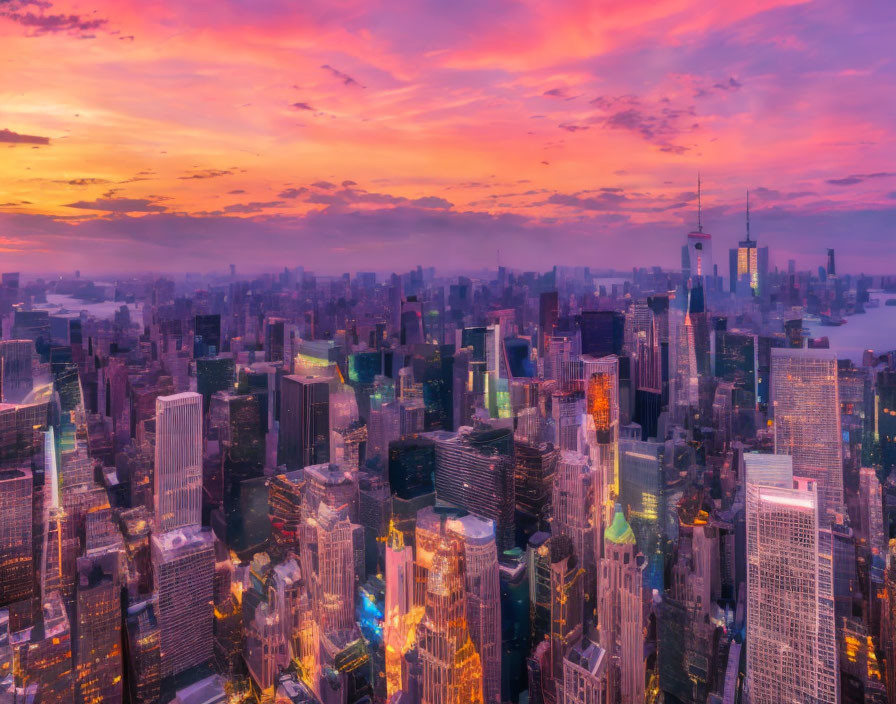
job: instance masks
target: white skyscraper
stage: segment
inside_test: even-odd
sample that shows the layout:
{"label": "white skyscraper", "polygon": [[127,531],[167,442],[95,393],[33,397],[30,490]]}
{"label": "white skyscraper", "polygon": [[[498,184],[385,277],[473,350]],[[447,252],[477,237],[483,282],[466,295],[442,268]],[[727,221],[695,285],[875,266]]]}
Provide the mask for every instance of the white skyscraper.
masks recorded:
{"label": "white skyscraper", "polygon": [[155,472],[154,478],[156,531],[160,533],[184,527],[201,525],[202,458],[203,454],[202,433],[202,396],[192,391],[168,396],[161,396],[156,401],[156,427]]}
{"label": "white skyscraper", "polygon": [[775,453],[793,456],[793,471],[795,476],[815,479],[818,483],[821,516],[841,511],[844,501],[842,465],[842,443],[836,355],[829,350],[813,349],[772,349],[771,354],[771,378],[774,415]]}
{"label": "white skyscraper", "polygon": [[835,629],[831,532],[819,530],[820,516],[817,482],[796,477],[791,488],[747,484],[747,583],[748,589],[747,632],[747,687],[751,704],[777,704],[781,702],[811,702],[835,704],[838,700],[838,659]]}

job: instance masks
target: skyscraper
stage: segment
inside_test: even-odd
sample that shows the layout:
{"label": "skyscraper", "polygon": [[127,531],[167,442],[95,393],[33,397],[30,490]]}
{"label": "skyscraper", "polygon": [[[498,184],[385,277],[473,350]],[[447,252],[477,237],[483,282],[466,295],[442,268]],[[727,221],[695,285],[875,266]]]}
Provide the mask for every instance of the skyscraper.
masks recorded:
{"label": "skyscraper", "polygon": [[795,476],[811,478],[817,480],[821,516],[842,510],[844,499],[843,486],[842,445],[836,356],[830,350],[788,349],[771,349],[772,400],[774,411],[775,452],[781,454],[790,454],[793,458],[793,471]]}
{"label": "skyscraper", "polygon": [[311,601],[316,621],[322,633],[352,628],[354,621],[354,604],[355,582],[353,527],[344,508],[336,509],[321,501],[314,513],[306,518],[305,536],[301,546],[302,572],[308,576]]}
{"label": "skyscraper", "polygon": [[484,704],[501,704],[501,615],[499,566],[495,539],[494,522],[467,515],[462,517],[447,520],[446,529],[459,538],[463,549],[467,623],[471,638],[481,660]]}
{"label": "skyscraper", "polygon": [[194,528],[182,528],[153,536],[152,545],[154,584],[158,606],[158,621],[161,637],[160,643],[161,673],[162,678],[173,676],[191,667],[207,662],[213,655],[213,612],[214,546],[211,533]]}
{"label": "skyscraper", "polygon": [[747,688],[752,704],[774,704],[787,701],[808,701],[832,704],[839,701],[839,688],[834,616],[832,541],[830,532],[819,528],[823,521],[816,481],[795,478],[791,488],[747,484]]}
{"label": "skyscraper", "polygon": [[168,396],[161,396],[156,399],[156,434],[154,486],[156,531],[163,532],[189,526],[199,526],[201,522],[203,441],[202,436],[202,396],[192,391]]}
{"label": "skyscraper", "polygon": [[36,685],[41,704],[70,704],[74,699],[74,686],[72,660],[72,630],[61,593],[53,590],[41,604],[40,618],[37,624],[11,635],[10,639],[13,652],[13,676],[26,688],[30,685]]}
{"label": "skyscraper", "polygon": [[594,544],[595,532],[593,524],[595,495],[594,484],[595,476],[590,467],[587,458],[579,453],[562,451],[556,466],[553,489],[551,531],[552,536],[567,535],[572,542],[577,559],[586,572],[584,590],[587,599],[591,599],[594,592],[596,573],[595,548]]}
{"label": "skyscraper", "polygon": [[443,534],[438,541],[426,579],[424,598],[424,616],[417,629],[419,654],[422,666],[421,704],[483,704],[483,677],[481,661],[469,634],[465,594],[464,551],[458,541]]}
{"label": "skyscraper", "polygon": [[702,192],[700,179],[698,175],[698,209],[697,230],[687,233],[686,242],[682,249],[682,267],[686,281],[690,283],[690,287],[700,289],[701,293],[706,290],[705,278],[714,276],[714,267],[712,249],[712,236],[703,230],[702,217]]}
{"label": "skyscraper", "polygon": [[437,497],[441,500],[480,516],[495,521],[498,546],[501,551],[512,546],[515,501],[514,484],[513,435],[508,429],[473,429],[465,426],[459,433],[436,431],[427,435],[436,442],[436,464],[435,481]]}
{"label": "skyscraper", "polygon": [[603,357],[609,355],[618,355],[622,353],[625,333],[625,318],[623,314],[617,311],[583,311],[579,323],[581,334],[581,353],[597,357]]}
{"label": "skyscraper", "polygon": [[115,704],[122,701],[121,596],[121,580],[118,567],[121,561],[120,548],[113,547],[78,558],[77,607],[77,641],[74,656],[76,700],[79,704]]}
{"label": "skyscraper", "polygon": [[14,602],[30,598],[33,592],[34,572],[32,535],[34,490],[31,469],[0,469],[0,559],[0,606],[5,606]]}
{"label": "skyscraper", "polygon": [[664,552],[663,536],[666,528],[666,514],[665,479],[663,468],[664,444],[652,441],[625,440],[620,442],[620,490],[619,501],[628,513],[628,519],[636,538],[639,549],[646,559],[645,586],[661,590],[663,586]]}
{"label": "skyscraper", "polygon": [[30,340],[0,340],[0,400],[5,403],[21,403],[32,389],[33,384],[32,355],[34,348],[34,342]]}
{"label": "skyscraper", "polygon": [[329,387],[327,379],[318,377],[284,376],[281,382],[280,427],[279,434],[279,462],[291,470],[322,463],[329,461]]}
{"label": "skyscraper", "polygon": [[623,704],[636,704],[644,701],[646,684],[646,666],[644,653],[645,599],[643,592],[643,573],[646,564],[638,555],[635,535],[625,518],[621,506],[617,505],[614,517],[604,534],[604,555],[598,566],[598,624],[601,646],[608,654],[608,701],[617,701]]}
{"label": "skyscraper", "polygon": [[391,527],[387,539],[385,559],[385,594],[384,627],[385,669],[387,692],[389,697],[406,686],[406,680],[404,654],[409,632],[413,626],[411,612],[414,605],[414,562],[413,547],[404,544],[403,534]]}
{"label": "skyscraper", "polygon": [[756,240],[751,240],[749,200],[749,192],[747,192],[746,211],[746,239],[739,242],[737,249],[731,249],[729,255],[729,290],[733,294],[759,296],[764,282],[764,275],[763,268],[767,269],[767,248],[758,248]]}

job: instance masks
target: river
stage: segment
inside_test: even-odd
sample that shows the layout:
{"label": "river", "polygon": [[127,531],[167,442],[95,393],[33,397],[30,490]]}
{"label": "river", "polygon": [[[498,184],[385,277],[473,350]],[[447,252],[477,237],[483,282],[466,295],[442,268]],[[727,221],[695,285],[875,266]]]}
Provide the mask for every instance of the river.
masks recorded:
{"label": "river", "polygon": [[838,358],[848,358],[861,365],[864,350],[871,349],[879,355],[896,349],[896,306],[885,306],[885,300],[896,299],[896,294],[871,291],[870,298],[881,300],[878,308],[865,307],[866,313],[846,317],[847,322],[841,326],[828,327],[817,323],[804,323],[811,337],[816,338],[824,336],[828,337],[831,349],[837,353]]}

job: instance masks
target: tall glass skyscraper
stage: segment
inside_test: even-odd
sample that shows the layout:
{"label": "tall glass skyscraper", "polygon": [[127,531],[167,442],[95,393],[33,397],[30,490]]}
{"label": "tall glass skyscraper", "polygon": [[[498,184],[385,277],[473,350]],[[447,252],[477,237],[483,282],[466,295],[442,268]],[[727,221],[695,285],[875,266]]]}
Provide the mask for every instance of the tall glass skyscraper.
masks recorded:
{"label": "tall glass skyscraper", "polygon": [[832,351],[816,349],[771,349],[772,400],[774,412],[775,451],[779,454],[790,454],[793,458],[793,471],[795,476],[816,479],[818,486],[821,516],[841,511],[844,501],[840,410],[836,356]]}

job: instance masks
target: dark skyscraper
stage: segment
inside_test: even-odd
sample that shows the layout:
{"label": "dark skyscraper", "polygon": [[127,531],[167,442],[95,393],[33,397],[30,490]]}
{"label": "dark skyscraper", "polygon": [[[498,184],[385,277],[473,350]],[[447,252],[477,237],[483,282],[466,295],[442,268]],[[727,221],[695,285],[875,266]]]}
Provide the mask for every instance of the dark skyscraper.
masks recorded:
{"label": "dark skyscraper", "polygon": [[623,349],[625,325],[625,319],[623,314],[616,311],[583,311],[580,318],[579,324],[581,332],[581,353],[591,355],[595,357],[601,357],[613,354],[620,355]]}
{"label": "dark skyscraper", "polygon": [[284,376],[281,383],[279,462],[286,465],[289,470],[327,462],[329,458],[329,389],[328,380],[314,377]]}
{"label": "dark skyscraper", "polygon": [[196,315],[194,319],[194,357],[198,358],[202,357],[215,356],[221,351],[221,318],[220,314],[210,314],[206,315]]}

